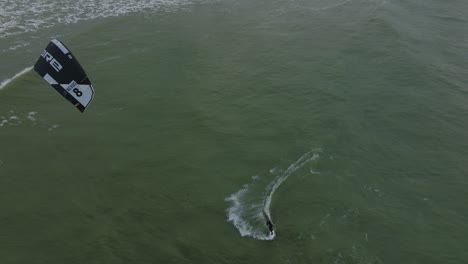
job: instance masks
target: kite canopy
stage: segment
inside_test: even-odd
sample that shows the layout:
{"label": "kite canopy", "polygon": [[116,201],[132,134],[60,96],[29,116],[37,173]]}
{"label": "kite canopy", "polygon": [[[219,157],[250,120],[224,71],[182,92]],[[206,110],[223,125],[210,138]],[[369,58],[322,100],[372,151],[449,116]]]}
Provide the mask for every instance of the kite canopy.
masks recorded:
{"label": "kite canopy", "polygon": [[86,109],[92,100],[94,95],[94,90],[89,79],[81,66],[73,55],[65,45],[57,39],[53,39],[44,50],[34,66],[35,71],[56,90],[82,112]]}

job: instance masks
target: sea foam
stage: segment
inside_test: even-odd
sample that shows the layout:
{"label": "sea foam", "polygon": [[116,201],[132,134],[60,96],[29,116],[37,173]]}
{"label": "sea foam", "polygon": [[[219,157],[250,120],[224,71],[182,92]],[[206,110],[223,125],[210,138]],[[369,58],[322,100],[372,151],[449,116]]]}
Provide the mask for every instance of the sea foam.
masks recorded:
{"label": "sea foam", "polygon": [[12,35],[16,35],[28,32],[33,32],[43,28],[50,28],[57,24],[67,24],[76,23],[80,21],[100,18],[120,16],[132,13],[179,8],[187,5],[189,2],[185,0],[103,0],[96,1],[88,0],[64,0],[60,1],[54,0],[7,0],[0,2],[0,39]]}

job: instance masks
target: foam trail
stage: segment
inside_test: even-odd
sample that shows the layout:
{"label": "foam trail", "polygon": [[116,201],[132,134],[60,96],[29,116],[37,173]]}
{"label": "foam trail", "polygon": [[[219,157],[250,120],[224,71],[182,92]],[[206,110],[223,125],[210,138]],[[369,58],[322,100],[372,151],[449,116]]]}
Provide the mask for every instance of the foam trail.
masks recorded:
{"label": "foam trail", "polygon": [[[228,221],[232,223],[239,231],[242,236],[249,236],[261,240],[273,240],[276,235],[276,231],[271,235],[267,234],[266,229],[266,224],[268,220],[273,223],[270,210],[273,195],[282,183],[291,175],[296,171],[309,162],[318,158],[319,156],[316,152],[321,150],[312,150],[299,158],[296,162],[292,164],[269,184],[264,192],[265,195],[262,199],[255,195],[259,191],[257,187],[261,187],[261,183],[258,176],[253,177],[253,182],[244,185],[240,190],[226,198],[226,201],[231,203],[231,205],[227,210]],[[275,173],[276,169],[269,172]]]}
{"label": "foam trail", "polygon": [[32,70],[33,67],[27,67],[12,77],[13,78],[7,79],[5,80],[0,83],[0,90],[7,86],[8,84],[17,78],[28,72]]}
{"label": "foam trail", "polygon": [[272,198],[275,192],[281,184],[285,181],[286,181],[289,176],[300,168],[307,163],[318,158],[319,156],[318,154],[314,153],[313,154],[312,151],[305,154],[300,158],[293,164],[291,164],[288,168],[281,176],[277,178],[277,180],[271,183],[268,188],[269,190],[268,194],[265,200],[264,211],[265,214],[272,223],[272,219],[270,210]]}

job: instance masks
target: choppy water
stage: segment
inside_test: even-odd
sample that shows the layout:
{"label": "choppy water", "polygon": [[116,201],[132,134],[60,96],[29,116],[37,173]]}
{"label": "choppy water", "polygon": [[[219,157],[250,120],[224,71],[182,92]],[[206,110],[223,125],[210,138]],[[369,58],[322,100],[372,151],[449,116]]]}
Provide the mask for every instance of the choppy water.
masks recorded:
{"label": "choppy water", "polygon": [[[231,1],[85,1],[0,1],[0,263],[452,263],[468,263],[465,247],[468,242],[468,175],[468,91],[467,87],[468,1],[327,0]],[[95,100],[82,115],[30,69],[50,39],[56,37],[63,41],[81,62],[95,87]],[[264,214],[274,222],[276,235],[269,237]]]}

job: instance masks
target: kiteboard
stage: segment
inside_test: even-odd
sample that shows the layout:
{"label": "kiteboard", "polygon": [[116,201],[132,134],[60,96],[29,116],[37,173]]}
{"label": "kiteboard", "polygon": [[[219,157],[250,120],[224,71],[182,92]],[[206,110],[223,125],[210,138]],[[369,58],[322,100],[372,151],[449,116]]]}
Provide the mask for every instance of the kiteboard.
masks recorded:
{"label": "kiteboard", "polygon": [[52,39],[43,51],[34,66],[34,70],[48,83],[66,99],[76,107],[79,111],[84,112],[91,102],[94,96],[94,89],[87,75],[75,57],[67,47],[62,42],[57,39]]}

